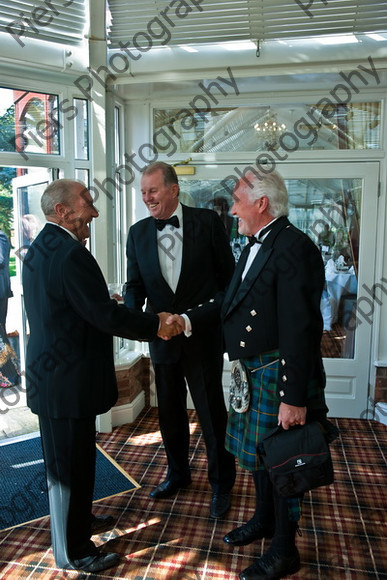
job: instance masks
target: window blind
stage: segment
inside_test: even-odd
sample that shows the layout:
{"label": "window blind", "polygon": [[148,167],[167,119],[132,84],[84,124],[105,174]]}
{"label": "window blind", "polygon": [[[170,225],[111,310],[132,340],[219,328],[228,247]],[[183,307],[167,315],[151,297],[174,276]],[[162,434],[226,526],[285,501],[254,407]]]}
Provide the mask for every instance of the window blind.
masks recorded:
{"label": "window blind", "polygon": [[19,37],[19,44],[23,43],[23,38],[29,38],[67,44],[79,44],[83,39],[87,22],[85,0],[8,0],[0,1],[0,31],[13,35],[16,41]]}
{"label": "window blind", "polygon": [[[170,36],[167,44],[174,45],[181,44],[214,43],[223,41],[250,40],[272,40],[302,38],[325,35],[374,32],[387,31],[387,3],[383,0],[324,0],[315,0],[311,2],[307,0],[209,0],[196,1],[192,0],[183,0],[179,3],[166,0],[143,0],[139,3],[125,0],[107,0],[110,13],[110,24],[108,28],[108,37],[111,48],[118,48],[120,42],[125,43],[136,37],[137,44],[146,43],[143,33],[147,34],[149,24],[155,17],[159,17],[164,26],[169,28]],[[162,45],[167,35],[156,40],[157,26],[153,23],[152,28],[155,32],[152,38],[152,46]],[[184,5],[193,8],[185,17],[176,17],[176,10],[180,3],[182,15]]]}

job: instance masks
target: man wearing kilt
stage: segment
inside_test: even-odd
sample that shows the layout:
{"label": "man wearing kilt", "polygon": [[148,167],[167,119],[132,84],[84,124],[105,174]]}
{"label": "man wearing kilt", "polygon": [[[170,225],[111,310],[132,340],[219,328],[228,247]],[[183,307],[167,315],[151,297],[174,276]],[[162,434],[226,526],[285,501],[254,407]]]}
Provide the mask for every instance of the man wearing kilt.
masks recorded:
{"label": "man wearing kilt", "polygon": [[294,541],[301,513],[302,496],[281,497],[275,492],[268,475],[257,453],[257,446],[264,436],[279,425],[286,430],[295,425],[304,425],[307,420],[318,420],[326,424],[327,408],[324,395],[325,377],[320,349],[323,327],[320,304],[325,278],[323,262],[319,250],[309,237],[291,224],[288,219],[288,193],[282,177],[274,171],[266,173],[256,170],[246,172],[234,188],[231,214],[238,217],[238,232],[249,237],[249,243],[242,252],[231,281],[225,293],[218,293],[212,301],[184,314],[171,316],[166,323],[178,322],[185,332],[195,332],[205,318],[207,324],[221,310],[225,345],[230,361],[239,361],[246,372],[250,385],[250,400],[243,410],[230,407],[225,443],[226,449],[237,457],[239,465],[252,473],[256,495],[255,513],[247,523],[229,532],[223,540],[231,546],[242,546],[263,538],[273,538],[268,551],[238,575],[241,580],[276,580],[297,572],[300,567],[300,556]]}
{"label": "man wearing kilt", "polygon": [[247,523],[231,531],[224,537],[224,541],[233,546],[245,545],[263,538],[273,538],[268,551],[240,574],[242,580],[275,580],[296,572],[300,567],[300,558],[295,542],[295,538],[301,511],[302,497],[283,498],[276,494],[266,471],[257,454],[257,445],[268,432],[280,425],[286,430],[295,425],[304,425],[307,419],[325,419],[327,411],[324,395],[325,378],[320,350],[323,326],[320,310],[320,301],[325,278],[323,262],[319,251],[309,237],[289,223],[288,217],[288,194],[282,177],[274,171],[266,174],[256,171],[246,173],[234,189],[231,214],[238,217],[239,234],[249,236],[250,240],[242,254],[222,303],[222,315],[226,350],[231,361],[239,359],[246,370],[250,383],[250,401],[248,409],[242,413],[230,408],[226,437],[226,448],[237,457],[241,467],[251,471],[256,491],[256,507],[254,515]]}

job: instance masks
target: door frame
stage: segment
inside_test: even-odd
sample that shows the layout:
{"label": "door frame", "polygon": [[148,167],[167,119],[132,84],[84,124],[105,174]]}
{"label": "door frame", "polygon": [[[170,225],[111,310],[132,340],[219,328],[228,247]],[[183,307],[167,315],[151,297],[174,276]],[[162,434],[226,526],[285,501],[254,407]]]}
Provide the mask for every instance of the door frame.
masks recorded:
{"label": "door frame", "polygon": [[[362,194],[360,212],[360,233],[359,256],[358,288],[356,309],[362,301],[368,304],[371,312],[375,312],[375,300],[364,287],[372,288],[376,282],[376,254],[378,203],[378,195],[380,164],[378,161],[362,162],[323,162],[285,162],[278,165],[277,169],[284,179],[353,179],[357,178],[362,179]],[[368,408],[368,403],[372,354],[375,335],[373,321],[358,318],[353,359],[336,359],[324,358],[324,365],[327,377],[326,398],[330,416],[356,418],[364,415]],[[249,164],[221,163],[212,162],[208,164],[195,164],[195,174],[191,176],[184,176],[184,179],[214,179],[221,180],[233,174],[237,176],[234,170],[244,171]],[[228,386],[230,382],[230,364],[225,356],[223,380],[226,402],[228,399]]]}

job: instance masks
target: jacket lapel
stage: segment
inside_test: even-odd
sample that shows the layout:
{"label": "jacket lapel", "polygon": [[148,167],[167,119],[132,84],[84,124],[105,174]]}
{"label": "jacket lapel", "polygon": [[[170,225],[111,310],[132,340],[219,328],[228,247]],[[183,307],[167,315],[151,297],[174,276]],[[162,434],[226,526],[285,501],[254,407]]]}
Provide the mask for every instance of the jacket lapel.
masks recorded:
{"label": "jacket lapel", "polygon": [[225,298],[224,309],[223,311],[226,316],[243,300],[260,274],[272,252],[272,247],[266,248],[262,246],[250,267],[244,279],[242,281],[241,278],[245,264],[247,260],[248,251],[238,277],[233,279],[233,283],[230,287]]}
{"label": "jacket lapel", "polygon": [[281,217],[275,223],[267,236],[250,267],[243,281],[241,279],[242,275],[249,253],[249,247],[245,248],[238,263],[232,280],[224,300],[222,312],[223,316],[227,316],[245,297],[258,278],[266,264],[273,250],[273,245],[276,238],[280,231],[289,225],[289,220],[285,217]]}
{"label": "jacket lapel", "polygon": [[187,284],[189,284],[192,274],[190,266],[194,261],[191,257],[192,253],[196,251],[194,241],[196,238],[195,232],[196,222],[188,207],[182,204],[183,220],[183,227],[182,256],[181,269],[176,291],[176,295]]}

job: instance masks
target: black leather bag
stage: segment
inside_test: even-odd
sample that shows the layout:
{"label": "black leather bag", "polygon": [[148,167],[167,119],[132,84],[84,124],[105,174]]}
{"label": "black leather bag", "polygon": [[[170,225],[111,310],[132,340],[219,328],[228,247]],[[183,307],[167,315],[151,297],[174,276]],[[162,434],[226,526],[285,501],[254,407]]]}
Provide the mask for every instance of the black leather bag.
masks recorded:
{"label": "black leather bag", "polygon": [[328,442],[337,437],[338,430],[326,420],[324,421],[332,427],[327,435],[326,426],[317,421],[313,421],[302,426],[283,431],[282,427],[278,427],[261,441],[258,446],[258,452],[263,462],[275,489],[280,496],[288,497],[308,491],[317,487],[331,484],[334,480],[334,476],[332,460]]}

